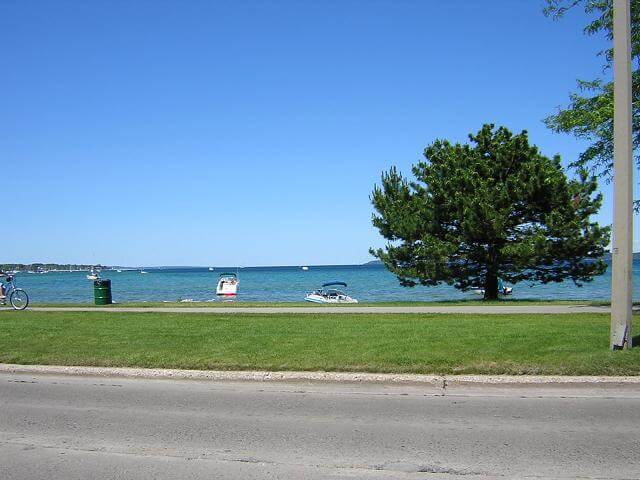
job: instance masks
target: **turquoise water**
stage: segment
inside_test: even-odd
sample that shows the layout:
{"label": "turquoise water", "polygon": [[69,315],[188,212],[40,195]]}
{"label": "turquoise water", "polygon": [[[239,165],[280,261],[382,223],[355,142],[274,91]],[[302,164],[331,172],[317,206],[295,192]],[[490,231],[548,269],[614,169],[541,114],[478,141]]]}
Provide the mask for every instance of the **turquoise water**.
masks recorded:
{"label": "turquoise water", "polygon": [[[399,285],[397,279],[380,265],[358,265],[354,266],[311,266],[307,272],[297,267],[255,267],[238,269],[240,284],[237,301],[302,301],[306,293],[329,281],[343,281],[348,284],[347,293],[362,302],[389,301],[430,301],[479,298],[472,293],[463,293],[450,286],[404,288]],[[137,271],[102,271],[102,278],[111,279],[114,302],[146,301],[172,301],[190,299],[197,301],[222,301],[215,296],[215,289],[219,273],[228,270],[220,269],[211,273],[207,268],[167,268],[163,269],[147,269],[148,274],[141,274]],[[46,274],[34,274],[20,273],[16,276],[16,284],[28,291],[32,302],[57,302],[92,303],[92,282],[86,279],[87,272],[50,272]],[[536,285],[532,287],[523,283],[515,286],[513,298],[603,300],[610,299],[610,270],[579,289],[570,281],[558,284]],[[640,261],[634,261],[634,300],[640,300]]]}

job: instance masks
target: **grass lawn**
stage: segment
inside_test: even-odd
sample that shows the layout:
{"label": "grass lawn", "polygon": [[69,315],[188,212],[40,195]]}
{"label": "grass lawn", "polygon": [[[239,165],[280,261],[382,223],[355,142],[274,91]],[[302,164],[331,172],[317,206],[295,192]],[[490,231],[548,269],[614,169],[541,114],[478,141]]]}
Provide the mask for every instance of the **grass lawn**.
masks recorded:
{"label": "grass lawn", "polygon": [[77,312],[18,312],[6,310],[0,312],[0,363],[157,367],[196,369],[306,370],[435,373],[624,375],[640,375],[640,347],[624,352],[612,352],[608,350],[609,316],[604,314],[518,315],[308,314],[202,314]]}

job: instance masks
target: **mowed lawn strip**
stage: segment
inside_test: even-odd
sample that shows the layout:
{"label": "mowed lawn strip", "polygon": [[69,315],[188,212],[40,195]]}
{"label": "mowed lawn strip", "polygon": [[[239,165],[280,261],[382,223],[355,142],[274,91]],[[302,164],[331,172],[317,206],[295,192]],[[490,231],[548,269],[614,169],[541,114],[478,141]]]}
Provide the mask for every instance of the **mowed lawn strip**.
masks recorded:
{"label": "mowed lawn strip", "polygon": [[613,375],[640,375],[640,347],[626,352],[612,352],[608,350],[609,316],[604,314],[528,315],[396,314],[238,314],[194,313],[186,316],[176,313],[142,313],[1,311],[0,316],[0,363],[175,368],[189,369],[347,371],[410,373],[431,373]]}

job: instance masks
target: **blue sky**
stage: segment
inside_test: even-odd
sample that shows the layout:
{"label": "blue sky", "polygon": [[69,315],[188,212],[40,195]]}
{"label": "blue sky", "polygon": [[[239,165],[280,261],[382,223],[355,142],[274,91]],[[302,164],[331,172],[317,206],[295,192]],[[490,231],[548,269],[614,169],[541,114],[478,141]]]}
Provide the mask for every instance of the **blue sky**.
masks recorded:
{"label": "blue sky", "polygon": [[[358,263],[370,260],[367,248],[384,244],[370,222],[372,210],[368,197],[381,172],[394,164],[405,172],[420,158],[423,148],[437,137],[459,140],[489,121],[517,130],[526,129],[545,154],[559,153],[568,164],[585,146],[568,136],[551,133],[541,120],[566,102],[577,78],[590,79],[603,73],[596,52],[607,44],[602,38],[584,37],[580,31],[588,19],[578,10],[557,23],[542,16],[543,0],[379,1],[142,1],[36,1],[4,0],[0,5],[0,52],[2,57],[0,139],[5,191],[5,246],[1,261],[42,261],[142,265],[278,265]],[[605,200],[599,221],[611,223],[611,188],[602,183]]]}

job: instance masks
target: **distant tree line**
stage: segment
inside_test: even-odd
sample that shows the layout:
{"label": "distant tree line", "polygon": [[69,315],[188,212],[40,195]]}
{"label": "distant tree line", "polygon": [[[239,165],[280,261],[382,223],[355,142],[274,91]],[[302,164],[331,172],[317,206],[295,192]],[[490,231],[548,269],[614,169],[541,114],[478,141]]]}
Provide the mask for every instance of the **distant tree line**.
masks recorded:
{"label": "distant tree line", "polygon": [[103,266],[99,264],[95,265],[85,264],[68,264],[46,263],[34,263],[30,264],[10,263],[5,264],[0,264],[0,269],[3,271],[18,271],[23,272],[32,271],[36,272],[40,271],[61,270],[87,270],[93,268],[103,268]]}

